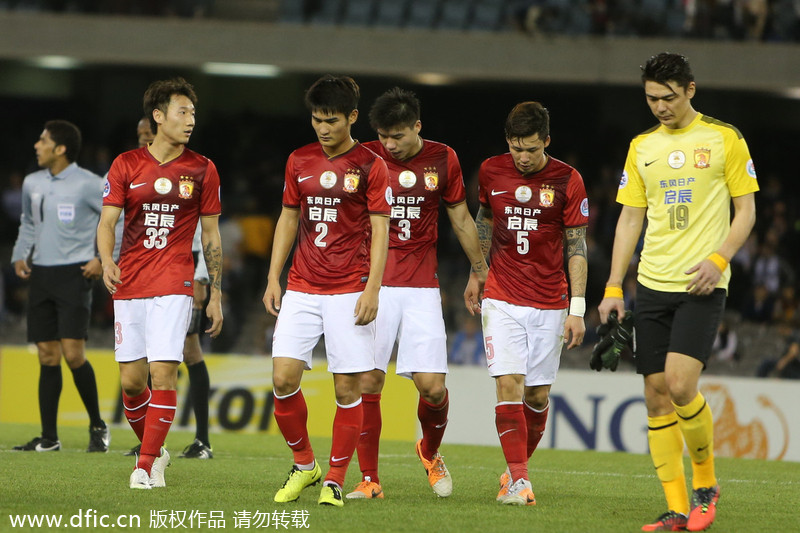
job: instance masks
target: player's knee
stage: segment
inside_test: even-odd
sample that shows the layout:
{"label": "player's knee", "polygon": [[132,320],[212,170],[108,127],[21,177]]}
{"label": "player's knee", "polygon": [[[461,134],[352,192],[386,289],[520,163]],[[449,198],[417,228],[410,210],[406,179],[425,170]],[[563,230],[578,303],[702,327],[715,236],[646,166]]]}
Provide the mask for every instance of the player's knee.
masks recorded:
{"label": "player's knee", "polygon": [[365,394],[377,394],[381,393],[385,383],[385,374],[378,370],[370,372],[365,372],[361,377],[361,392]]}
{"label": "player's knee", "polygon": [[419,392],[421,397],[427,402],[433,405],[438,405],[444,401],[446,394],[446,386],[442,383],[436,383],[434,384],[430,384],[425,387],[420,387]]}
{"label": "player's knee", "polygon": [[273,390],[275,395],[282,396],[286,396],[295,392],[300,386],[300,379],[294,376],[282,373],[273,373]]}

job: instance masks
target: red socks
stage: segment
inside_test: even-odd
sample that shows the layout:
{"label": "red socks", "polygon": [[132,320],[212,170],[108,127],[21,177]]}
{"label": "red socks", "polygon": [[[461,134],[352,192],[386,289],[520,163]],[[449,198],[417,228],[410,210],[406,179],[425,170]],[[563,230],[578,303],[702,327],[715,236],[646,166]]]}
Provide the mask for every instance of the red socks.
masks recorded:
{"label": "red socks", "polygon": [[161,450],[176,413],[177,399],[177,390],[153,390],[151,399],[146,414],[140,456],[136,468],[144,468],[149,474],[154,460],[161,454]]}
{"label": "red socks", "polygon": [[360,469],[362,473],[362,478],[368,476],[374,482],[379,484],[378,469],[379,444],[382,425],[382,419],[380,406],[381,394],[362,394],[362,401],[363,421],[357,447],[358,461]]}
{"label": "red socks", "polygon": [[274,416],[277,424],[285,440],[293,452],[295,463],[299,465],[311,464],[315,461],[313,450],[308,436],[307,427],[308,409],[302,392],[299,388],[296,392],[284,397],[274,396]]}
{"label": "red socks", "polygon": [[496,427],[505,458],[513,480],[521,479],[528,479],[527,460],[527,426],[522,403],[502,403],[495,406],[496,418]]}
{"label": "red socks", "polygon": [[542,411],[536,411],[528,404],[524,402],[524,414],[527,426],[527,457],[530,458],[537,447],[545,430],[546,423],[549,411],[549,401],[547,405]]}
{"label": "red socks", "polygon": [[140,442],[142,442],[145,428],[145,418],[151,398],[151,390],[147,387],[141,394],[133,397],[127,396],[123,390],[122,395],[123,403],[125,410],[125,416]]}
{"label": "red socks", "polygon": [[418,418],[420,422],[422,431],[421,453],[426,459],[430,460],[439,448],[444,434],[448,419],[449,405],[449,393],[445,390],[445,396],[442,402],[438,405],[433,405],[420,397],[418,405]]}
{"label": "red socks", "polygon": [[352,404],[344,406],[337,404],[337,409],[333,424],[331,452],[329,464],[330,468],[324,480],[336,483],[342,488],[344,482],[346,471],[358,444],[363,418],[363,408],[362,399],[360,398]]}

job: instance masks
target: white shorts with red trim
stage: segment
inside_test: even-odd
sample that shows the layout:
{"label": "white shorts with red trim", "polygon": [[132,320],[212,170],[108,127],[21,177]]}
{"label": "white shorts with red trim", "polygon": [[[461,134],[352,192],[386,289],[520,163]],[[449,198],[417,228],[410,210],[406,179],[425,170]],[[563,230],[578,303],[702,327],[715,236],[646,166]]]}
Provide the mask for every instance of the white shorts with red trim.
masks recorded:
{"label": "white shorts with red trim", "polygon": [[486,298],[482,302],[482,318],[484,341],[489,372],[492,377],[515,374],[525,375],[525,386],[550,385],[554,383],[559,366],[562,347],[564,326],[568,309],[547,310],[515,305],[503,301]]}
{"label": "white shorts with red trim", "polygon": [[192,297],[185,295],[166,295],[147,298],[120,300],[114,300],[115,331],[115,360],[119,362],[129,362],[145,358],[149,361],[183,361],[183,348],[191,317]]}

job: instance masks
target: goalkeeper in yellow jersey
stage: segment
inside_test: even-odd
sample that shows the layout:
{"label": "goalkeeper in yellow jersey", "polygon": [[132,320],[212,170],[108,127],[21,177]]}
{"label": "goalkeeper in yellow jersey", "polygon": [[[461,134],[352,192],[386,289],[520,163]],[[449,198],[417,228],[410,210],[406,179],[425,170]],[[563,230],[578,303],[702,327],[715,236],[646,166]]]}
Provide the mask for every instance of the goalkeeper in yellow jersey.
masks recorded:
{"label": "goalkeeper in yellow jersey", "polygon": [[[758,189],[755,170],[745,140],[735,127],[697,112],[691,104],[697,88],[688,60],[679,54],[662,53],[650,58],[642,68],[642,80],[648,105],[660,124],[635,137],[631,142],[616,199],[622,206],[616,230],[609,278],[599,310],[601,321],[606,323],[612,310],[621,318],[625,313],[622,288],[624,277],[647,218],[644,244],[639,260],[634,315],[636,368],[644,377],[650,453],[669,508],[655,522],[644,526],[643,531],[702,531],[713,523],[720,491],[714,468],[712,412],[698,388],[699,377],[707,361],[724,308],[730,273],[728,262],[745,242],[755,222],[754,194]],[[692,461],[692,493],[689,499],[682,459],[685,444]],[[731,199],[735,216],[730,217]]]}

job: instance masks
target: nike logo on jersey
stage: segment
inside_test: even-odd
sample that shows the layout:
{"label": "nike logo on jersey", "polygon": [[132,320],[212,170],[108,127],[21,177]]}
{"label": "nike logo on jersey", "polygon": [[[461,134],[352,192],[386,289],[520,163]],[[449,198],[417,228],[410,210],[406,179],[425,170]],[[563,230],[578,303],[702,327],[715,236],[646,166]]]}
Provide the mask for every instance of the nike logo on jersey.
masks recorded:
{"label": "nike logo on jersey", "polygon": [[148,183],[141,183],[135,184],[131,183],[130,185],[130,189],[134,189],[145,185]]}
{"label": "nike logo on jersey", "polygon": [[657,470],[665,466],[666,466],[667,463],[663,463],[655,467],[656,471]]}
{"label": "nike logo on jersey", "polygon": [[657,159],[655,160],[654,160],[647,162],[644,163],[644,166],[647,167],[659,160]]}
{"label": "nike logo on jersey", "polygon": [[287,443],[289,446],[293,446],[298,444],[299,443],[304,439],[301,438],[294,442],[291,442],[287,441]]}
{"label": "nike logo on jersey", "polygon": [[492,190],[491,193],[492,196],[494,196],[508,192],[509,191],[504,190],[502,191],[498,191]]}
{"label": "nike logo on jersey", "polygon": [[504,431],[498,434],[500,435],[497,436],[501,437],[505,434],[506,434],[512,431],[516,431],[517,430],[516,428],[512,428]]}
{"label": "nike logo on jersey", "polygon": [[330,459],[331,462],[336,462],[343,461],[349,458],[349,456],[339,457],[332,456]]}
{"label": "nike logo on jersey", "polygon": [[446,422],[442,424],[436,425],[435,426],[436,429],[440,429],[444,428],[447,424],[447,420]]}
{"label": "nike logo on jersey", "polygon": [[163,417],[159,417],[159,421],[166,424],[172,424],[173,421],[168,419],[164,419]]}
{"label": "nike logo on jersey", "polygon": [[309,175],[311,176],[307,176],[300,178],[297,179],[298,183],[300,183],[306,180],[310,179],[314,177],[313,175]]}
{"label": "nike logo on jersey", "polygon": [[705,445],[705,446],[697,448],[697,452],[701,452],[707,449],[709,445]]}

